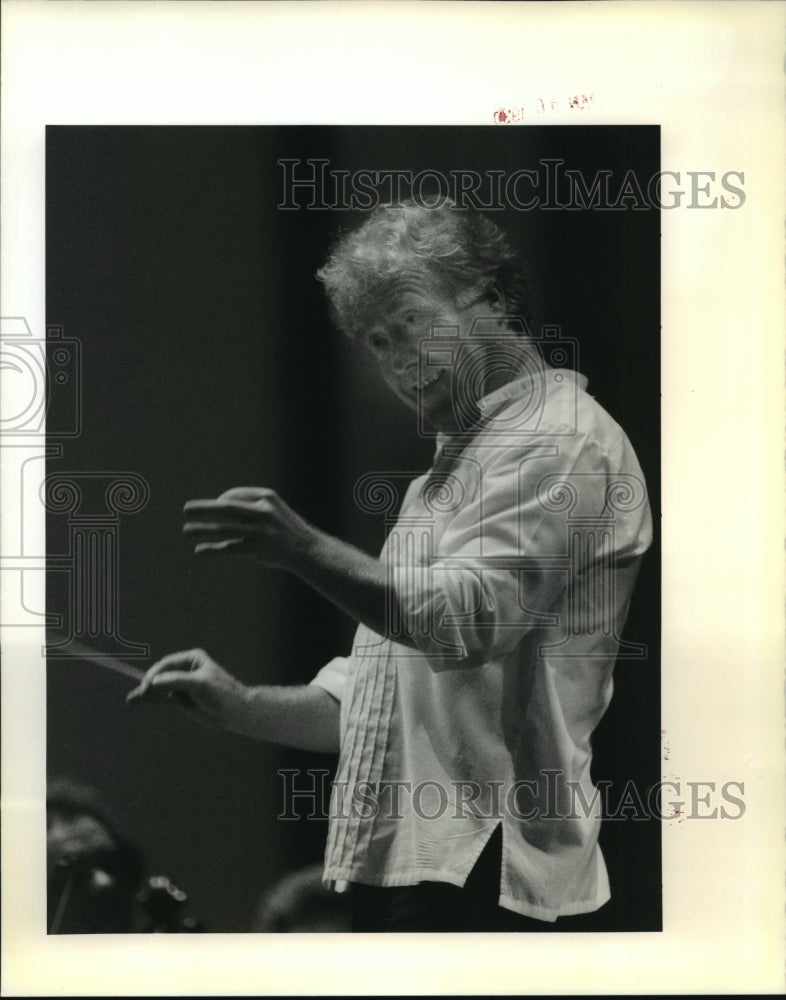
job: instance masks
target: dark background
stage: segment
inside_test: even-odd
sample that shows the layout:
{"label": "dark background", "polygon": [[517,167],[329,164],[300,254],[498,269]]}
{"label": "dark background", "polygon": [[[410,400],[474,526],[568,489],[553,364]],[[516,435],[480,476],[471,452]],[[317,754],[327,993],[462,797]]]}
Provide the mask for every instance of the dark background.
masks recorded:
{"label": "dark background", "polygon": [[[373,370],[331,326],[315,273],[337,228],[359,222],[363,213],[278,210],[283,190],[279,157],[329,157],[332,169],[535,170],[542,157],[561,157],[590,181],[597,170],[613,170],[612,190],[632,168],[643,183],[659,169],[659,130],[655,127],[54,127],[47,128],[47,321],[82,343],[82,429],[48,471],[131,471],[150,484],[150,503],[120,522],[120,630],[125,640],[149,644],[152,658],[200,645],[248,683],[307,682],[328,658],[349,651],[354,624],[295,579],[239,561],[196,560],[180,534],[182,505],[187,499],[214,496],[233,485],[268,485],[322,528],[373,552],[381,546],[385,526],[353,504],[353,483],[367,471],[420,471],[428,467],[434,443],[417,437],[415,418],[387,393]],[[282,806],[281,767],[333,768],[333,757],[284,750],[203,728],[164,706],[126,708],[128,681],[84,660],[51,660],[48,668],[48,773],[89,783],[101,791],[128,835],[145,852],[151,872],[164,872],[189,894],[192,910],[214,931],[248,931],[260,893],[284,873],[322,856],[326,822],[276,820]],[[625,428],[639,456],[659,529],[659,211],[500,211],[493,216],[519,244],[529,263],[535,328],[549,322],[580,342],[578,367],[590,380],[589,390]],[[595,738],[594,778],[613,781],[612,801],[632,779],[642,796],[660,777],[660,557],[657,536],[644,563],[625,635],[649,648],[646,659],[619,662],[615,696]],[[610,930],[654,930],[660,927],[660,830],[655,820],[605,822],[602,839],[614,896],[603,914]],[[67,551],[67,517],[48,517],[49,554]],[[51,574],[48,610],[68,613],[61,575]]]}

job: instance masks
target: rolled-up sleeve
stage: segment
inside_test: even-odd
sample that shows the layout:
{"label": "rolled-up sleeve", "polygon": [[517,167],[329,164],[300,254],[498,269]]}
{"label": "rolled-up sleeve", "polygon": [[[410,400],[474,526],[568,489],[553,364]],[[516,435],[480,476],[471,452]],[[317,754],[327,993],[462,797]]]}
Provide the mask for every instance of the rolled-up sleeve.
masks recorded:
{"label": "rolled-up sleeve", "polygon": [[[479,484],[472,498],[456,511],[438,541],[433,559],[426,565],[405,565],[400,561],[395,568],[394,589],[404,626],[434,670],[470,668],[504,657],[533,627],[554,624],[550,610],[567,586],[572,564],[568,520],[590,522],[607,514],[609,488],[614,472],[598,445],[578,434],[572,441],[555,446],[553,438],[530,442],[527,446],[497,449],[482,466]],[[631,553],[649,544],[639,511],[618,519],[605,544]]]}
{"label": "rolled-up sleeve", "polygon": [[346,683],[349,662],[346,657],[336,657],[322,667],[309,683],[324,690],[341,703]]}

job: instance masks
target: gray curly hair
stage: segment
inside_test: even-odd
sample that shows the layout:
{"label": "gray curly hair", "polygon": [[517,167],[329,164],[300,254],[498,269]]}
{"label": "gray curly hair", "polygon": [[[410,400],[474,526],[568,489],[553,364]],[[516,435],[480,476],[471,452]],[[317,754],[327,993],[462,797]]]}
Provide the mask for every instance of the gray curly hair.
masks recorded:
{"label": "gray curly hair", "polygon": [[347,233],[340,233],[317,277],[323,283],[328,297],[331,316],[338,327],[352,338],[358,333],[380,295],[391,281],[409,271],[430,276],[457,299],[469,290],[481,296],[496,286],[503,291],[507,316],[521,316],[529,327],[529,300],[526,270],[510,240],[497,225],[476,211],[457,211],[451,201],[431,209],[409,200],[399,204],[379,206],[359,228]]}

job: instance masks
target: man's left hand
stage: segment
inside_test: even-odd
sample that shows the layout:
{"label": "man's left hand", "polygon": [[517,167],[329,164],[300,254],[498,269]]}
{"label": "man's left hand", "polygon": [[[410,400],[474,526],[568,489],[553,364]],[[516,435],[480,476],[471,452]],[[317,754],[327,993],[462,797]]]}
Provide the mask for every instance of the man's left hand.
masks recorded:
{"label": "man's left hand", "polygon": [[227,491],[214,500],[191,500],[184,505],[185,524],[182,532],[197,541],[194,553],[235,553],[252,555],[267,565],[291,569],[301,556],[306,553],[318,534],[317,530],[292,510],[273,490],[260,487],[238,487]]}

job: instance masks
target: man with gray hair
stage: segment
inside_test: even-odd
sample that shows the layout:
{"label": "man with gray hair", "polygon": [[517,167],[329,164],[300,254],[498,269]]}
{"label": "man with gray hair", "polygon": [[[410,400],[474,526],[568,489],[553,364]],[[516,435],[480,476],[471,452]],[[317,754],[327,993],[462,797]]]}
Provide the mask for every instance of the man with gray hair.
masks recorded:
{"label": "man with gray hair", "polygon": [[[590,776],[591,736],[611,698],[613,668],[641,557],[651,542],[652,524],[642,473],[627,436],[586,390],[586,379],[569,368],[571,343],[554,334],[535,337],[529,331],[527,285],[517,254],[498,226],[477,212],[409,203],[377,209],[357,230],[339,238],[320,274],[336,324],[372,355],[386,384],[438,437],[433,468],[410,483],[380,557],[373,557],[307,523],[271,489],[245,486],[186,504],[184,530],[200,553],[250,554],[263,563],[295,574],[356,620],[358,627],[351,653],[330,660],[309,685],[245,687],[201,650],[172,654],[153,666],[130,698],[142,701],[178,693],[191,711],[214,724],[252,737],[340,755],[331,809],[323,880],[333,889],[351,891],[354,929],[361,931],[470,931],[564,929],[576,915],[596,912],[609,898],[609,882],[598,842],[601,807]],[[378,477],[358,483],[358,497],[367,504],[391,493],[396,485]]]}

